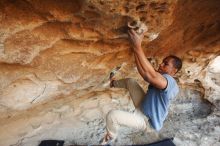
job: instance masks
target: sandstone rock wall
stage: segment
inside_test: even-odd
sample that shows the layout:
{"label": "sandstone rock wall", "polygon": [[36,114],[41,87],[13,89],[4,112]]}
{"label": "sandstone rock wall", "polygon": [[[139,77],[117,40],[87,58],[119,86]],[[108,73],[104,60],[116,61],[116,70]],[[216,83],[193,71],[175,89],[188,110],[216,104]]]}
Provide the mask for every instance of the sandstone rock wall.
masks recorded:
{"label": "sandstone rock wall", "polygon": [[[183,68],[177,76],[181,91],[171,108],[171,113],[165,123],[165,128],[159,133],[160,137],[156,137],[151,133],[134,132],[127,136],[123,136],[130,131],[124,128],[117,144],[135,144],[148,143],[169,136],[175,137],[175,142],[179,145],[219,145],[219,129],[220,85],[219,81],[220,51],[220,0],[168,0],[151,0],[147,1],[135,0],[131,1],[107,0],[0,0],[0,6],[0,119],[2,127],[0,129],[0,145],[37,145],[41,139],[53,138],[64,139],[70,144],[98,144],[104,133],[104,117],[109,110],[117,108],[131,111],[133,107],[130,102],[128,93],[123,90],[109,89],[108,77],[112,69],[122,66],[116,78],[134,77],[146,90],[147,85],[137,72],[127,35],[127,23],[137,19],[143,22],[149,27],[144,39],[143,45],[146,55],[154,66],[156,68],[164,56],[171,54],[180,56],[184,63]],[[45,134],[48,130],[50,134]]]}

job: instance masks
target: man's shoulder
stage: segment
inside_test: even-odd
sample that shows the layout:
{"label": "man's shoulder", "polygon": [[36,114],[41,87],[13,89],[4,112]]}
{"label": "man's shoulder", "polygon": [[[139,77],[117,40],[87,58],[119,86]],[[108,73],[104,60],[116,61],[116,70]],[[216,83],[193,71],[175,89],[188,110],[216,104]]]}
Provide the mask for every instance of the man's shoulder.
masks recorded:
{"label": "man's shoulder", "polygon": [[177,83],[175,79],[175,78],[168,74],[164,74],[162,75],[166,78],[167,82],[167,86],[165,90],[163,91],[173,90],[171,89],[179,90],[178,84]]}
{"label": "man's shoulder", "polygon": [[171,81],[176,83],[176,79],[172,76],[168,74],[162,74],[163,77],[167,79],[168,82]]}

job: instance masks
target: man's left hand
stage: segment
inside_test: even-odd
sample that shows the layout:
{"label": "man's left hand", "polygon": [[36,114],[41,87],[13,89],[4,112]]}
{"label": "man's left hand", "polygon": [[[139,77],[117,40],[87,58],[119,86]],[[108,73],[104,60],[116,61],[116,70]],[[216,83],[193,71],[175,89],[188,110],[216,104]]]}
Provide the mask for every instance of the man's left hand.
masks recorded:
{"label": "man's left hand", "polygon": [[144,33],[140,34],[137,34],[133,29],[129,29],[131,30],[128,30],[128,34],[132,44],[134,50],[137,49],[141,48],[141,44],[144,37]]}

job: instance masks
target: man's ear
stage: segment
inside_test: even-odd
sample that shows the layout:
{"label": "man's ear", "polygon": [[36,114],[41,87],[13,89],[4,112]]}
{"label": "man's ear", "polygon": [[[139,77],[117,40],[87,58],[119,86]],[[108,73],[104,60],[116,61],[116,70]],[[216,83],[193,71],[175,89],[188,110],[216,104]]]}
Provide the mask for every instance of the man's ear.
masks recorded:
{"label": "man's ear", "polygon": [[174,75],[178,72],[178,69],[176,68],[173,69]]}

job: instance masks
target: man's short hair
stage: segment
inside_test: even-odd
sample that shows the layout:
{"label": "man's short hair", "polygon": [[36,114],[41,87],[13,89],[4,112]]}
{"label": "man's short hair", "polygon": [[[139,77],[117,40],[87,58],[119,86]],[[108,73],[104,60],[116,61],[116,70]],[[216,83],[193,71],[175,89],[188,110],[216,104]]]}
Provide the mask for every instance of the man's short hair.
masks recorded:
{"label": "man's short hair", "polygon": [[177,69],[177,73],[182,67],[182,60],[178,57],[174,55],[170,55],[170,56],[165,57],[168,58],[172,58],[173,59],[173,63],[174,67]]}

